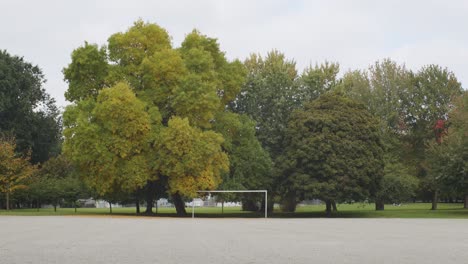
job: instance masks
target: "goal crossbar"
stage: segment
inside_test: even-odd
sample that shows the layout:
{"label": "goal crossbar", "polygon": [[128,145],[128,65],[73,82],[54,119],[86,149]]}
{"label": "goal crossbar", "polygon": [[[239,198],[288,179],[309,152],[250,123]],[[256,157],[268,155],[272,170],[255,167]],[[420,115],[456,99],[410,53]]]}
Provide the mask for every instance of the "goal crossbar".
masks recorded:
{"label": "goal crossbar", "polygon": [[[197,193],[265,193],[265,218],[267,218],[267,205],[268,191],[266,190],[200,190],[202,191],[197,191]],[[195,214],[195,198],[193,198],[192,203],[192,218],[194,218]]]}

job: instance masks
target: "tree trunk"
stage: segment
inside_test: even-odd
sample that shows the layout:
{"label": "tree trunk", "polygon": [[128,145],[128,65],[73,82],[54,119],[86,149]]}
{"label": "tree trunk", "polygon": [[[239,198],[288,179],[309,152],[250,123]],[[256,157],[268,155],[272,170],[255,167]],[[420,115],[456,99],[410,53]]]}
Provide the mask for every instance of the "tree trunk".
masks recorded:
{"label": "tree trunk", "polygon": [[57,204],[54,204],[54,212],[58,211],[57,210]]}
{"label": "tree trunk", "polygon": [[333,200],[332,199],[331,203],[333,211],[336,212],[338,211],[337,208],[336,202]]}
{"label": "tree trunk", "polygon": [[109,202],[110,210],[110,214],[112,214],[112,204],[113,203]]}
{"label": "tree trunk", "polygon": [[6,209],[7,211],[10,210],[9,203],[10,203],[9,198],[9,192],[7,189],[6,194]]}
{"label": "tree trunk", "polygon": [[135,202],[136,204],[136,214],[140,214],[140,202],[138,198],[137,198]]}
{"label": "tree trunk", "polygon": [[464,204],[464,208],[467,209],[468,209],[468,194],[465,194]]}
{"label": "tree trunk", "polygon": [[145,214],[153,214],[153,210],[152,212],[153,207],[156,189],[156,181],[148,181],[146,187],[146,204],[147,202]]}
{"label": "tree trunk", "polygon": [[376,200],[375,205],[375,210],[380,211],[384,210],[384,202],[381,200]]}
{"label": "tree trunk", "polygon": [[74,210],[76,214],[77,212],[77,205],[75,200],[74,202]]}
{"label": "tree trunk", "polygon": [[296,206],[296,196],[294,192],[288,192],[283,198],[281,204],[281,210],[284,212],[295,212]]}
{"label": "tree trunk", "polygon": [[439,192],[435,191],[433,193],[432,201],[432,205],[431,210],[437,210],[438,197],[438,193]]}
{"label": "tree trunk", "polygon": [[331,202],[330,200],[326,200],[326,215],[327,217],[331,217],[331,213],[332,207]]}
{"label": "tree trunk", "polygon": [[222,214],[224,214],[224,199],[222,202]]}
{"label": "tree trunk", "polygon": [[184,216],[186,215],[185,204],[182,198],[178,192],[172,195],[173,197],[174,204],[176,208],[177,214],[179,216]]}

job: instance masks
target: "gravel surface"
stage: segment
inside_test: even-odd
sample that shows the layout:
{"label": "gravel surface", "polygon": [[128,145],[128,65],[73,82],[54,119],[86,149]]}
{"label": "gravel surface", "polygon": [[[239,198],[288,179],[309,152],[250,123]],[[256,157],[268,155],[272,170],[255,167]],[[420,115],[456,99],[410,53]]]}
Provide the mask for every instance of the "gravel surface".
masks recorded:
{"label": "gravel surface", "polygon": [[45,216],[33,217],[1,216],[0,221],[0,264],[27,263],[83,263],[87,264],[98,263],[153,263],[169,264],[174,263],[216,264],[233,263],[373,263],[425,263],[468,263],[468,220],[410,219],[216,219],[141,218],[123,217]]}

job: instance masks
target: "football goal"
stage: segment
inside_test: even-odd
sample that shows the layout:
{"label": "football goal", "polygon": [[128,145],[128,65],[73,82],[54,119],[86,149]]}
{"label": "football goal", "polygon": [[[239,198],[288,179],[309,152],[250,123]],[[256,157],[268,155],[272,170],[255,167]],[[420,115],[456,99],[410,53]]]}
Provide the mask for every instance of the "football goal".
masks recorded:
{"label": "football goal", "polygon": [[[209,193],[207,194],[216,193],[264,193],[265,197],[265,201],[264,208],[265,208],[264,217],[267,218],[267,207],[268,191],[266,190],[206,190],[202,191],[198,191],[198,193]],[[192,218],[195,218],[195,206],[196,202],[195,199],[197,198],[193,198],[192,203]]]}

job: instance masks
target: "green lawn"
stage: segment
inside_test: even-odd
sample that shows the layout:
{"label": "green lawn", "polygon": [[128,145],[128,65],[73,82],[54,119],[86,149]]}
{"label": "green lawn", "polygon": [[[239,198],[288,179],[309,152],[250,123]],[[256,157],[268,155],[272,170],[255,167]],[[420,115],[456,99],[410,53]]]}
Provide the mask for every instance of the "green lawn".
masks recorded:
{"label": "green lawn", "polygon": [[[463,204],[453,204],[439,203],[439,209],[435,211],[429,210],[431,206],[429,203],[404,204],[399,206],[386,205],[385,211],[374,211],[374,204],[354,203],[356,204],[338,204],[338,212],[334,212],[332,217],[347,218],[468,218],[468,209],[463,209]],[[56,212],[52,209],[22,209],[8,211],[0,210],[0,216],[5,215],[43,216],[60,215],[110,215],[109,209],[85,208],[79,208],[76,214],[73,208],[58,208]],[[206,207],[202,208],[195,208],[195,217],[246,217],[250,218],[257,217],[263,217],[263,213],[244,212],[238,207],[224,207],[224,214],[221,213],[221,208]],[[280,218],[307,218],[326,217],[324,205],[310,205],[306,206],[298,206],[296,213],[285,213],[277,210],[269,217]],[[113,215],[118,215],[135,216],[135,208],[113,208]],[[176,216],[174,208],[158,208],[158,216],[165,217],[169,217]],[[191,208],[187,208],[188,217],[191,217]]]}

